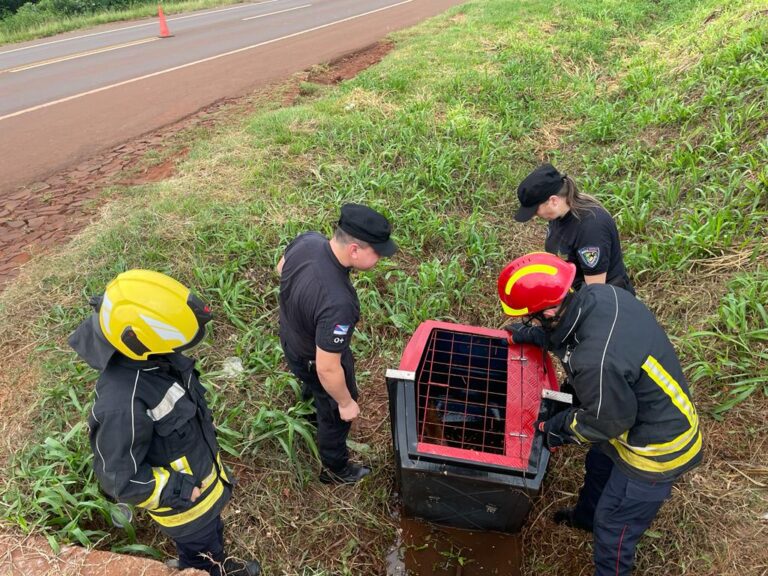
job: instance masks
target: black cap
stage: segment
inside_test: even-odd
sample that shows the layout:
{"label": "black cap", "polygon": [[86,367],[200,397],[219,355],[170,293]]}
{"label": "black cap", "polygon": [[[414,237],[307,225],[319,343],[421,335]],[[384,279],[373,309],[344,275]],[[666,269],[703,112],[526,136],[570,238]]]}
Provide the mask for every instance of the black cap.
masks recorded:
{"label": "black cap", "polygon": [[563,185],[564,176],[559,173],[551,164],[543,164],[530,173],[521,183],[518,187],[517,193],[520,203],[520,207],[515,215],[515,220],[519,222],[525,222],[531,219],[536,212],[538,206],[560,191]]}
{"label": "black cap", "polygon": [[392,256],[397,250],[397,244],[390,238],[391,226],[387,218],[378,212],[364,205],[349,203],[342,206],[338,226],[345,232],[357,239],[369,243],[378,255],[384,257]]}

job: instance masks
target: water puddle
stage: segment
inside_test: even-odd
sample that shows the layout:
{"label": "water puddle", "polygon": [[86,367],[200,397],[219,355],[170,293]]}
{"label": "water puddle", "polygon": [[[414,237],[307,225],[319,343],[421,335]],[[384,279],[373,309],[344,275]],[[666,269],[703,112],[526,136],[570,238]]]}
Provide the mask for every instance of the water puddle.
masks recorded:
{"label": "water puddle", "polygon": [[488,576],[492,575],[519,576],[521,564],[521,539],[519,534],[508,534],[467,530],[434,525],[423,521],[401,517],[397,543],[388,556],[387,576]]}

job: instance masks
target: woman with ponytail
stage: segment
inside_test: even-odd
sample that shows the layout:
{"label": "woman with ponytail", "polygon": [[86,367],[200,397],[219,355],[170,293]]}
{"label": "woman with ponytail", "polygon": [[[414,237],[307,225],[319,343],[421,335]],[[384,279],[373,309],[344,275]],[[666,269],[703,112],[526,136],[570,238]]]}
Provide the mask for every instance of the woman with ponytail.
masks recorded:
{"label": "woman with ponytail", "polygon": [[514,219],[519,222],[529,221],[534,215],[549,221],[545,246],[546,251],[560,256],[576,265],[577,271],[573,286],[577,290],[584,284],[603,283],[623,288],[635,295],[634,289],[625,269],[617,227],[612,217],[596,198],[580,192],[572,178],[560,172],[550,164],[543,164],[528,175],[519,186],[517,192],[520,205]]}

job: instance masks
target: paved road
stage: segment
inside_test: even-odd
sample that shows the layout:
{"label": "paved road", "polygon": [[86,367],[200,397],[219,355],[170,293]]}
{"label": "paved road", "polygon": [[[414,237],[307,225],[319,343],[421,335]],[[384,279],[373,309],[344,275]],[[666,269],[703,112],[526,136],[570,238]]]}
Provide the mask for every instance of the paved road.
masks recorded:
{"label": "paved road", "polygon": [[173,38],[158,39],[158,20],[123,23],[27,43],[0,47],[0,199],[8,192],[35,181],[98,152],[182,118],[219,99],[238,95],[318,63],[325,62],[373,43],[394,30],[410,26],[464,0],[264,0],[167,18]]}

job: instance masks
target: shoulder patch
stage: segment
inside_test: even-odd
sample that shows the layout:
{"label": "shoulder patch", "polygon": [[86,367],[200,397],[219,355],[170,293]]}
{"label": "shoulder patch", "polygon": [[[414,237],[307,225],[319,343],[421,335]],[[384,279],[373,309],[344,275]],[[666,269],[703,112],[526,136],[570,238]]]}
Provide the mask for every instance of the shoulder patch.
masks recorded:
{"label": "shoulder patch", "polygon": [[345,335],[349,332],[350,326],[351,325],[345,325],[337,324],[334,326],[333,333],[335,335]]}
{"label": "shoulder patch", "polygon": [[578,250],[579,257],[585,266],[589,268],[594,268],[598,264],[600,257],[600,247],[585,247]]}

